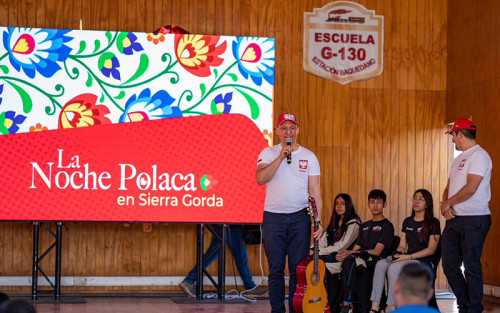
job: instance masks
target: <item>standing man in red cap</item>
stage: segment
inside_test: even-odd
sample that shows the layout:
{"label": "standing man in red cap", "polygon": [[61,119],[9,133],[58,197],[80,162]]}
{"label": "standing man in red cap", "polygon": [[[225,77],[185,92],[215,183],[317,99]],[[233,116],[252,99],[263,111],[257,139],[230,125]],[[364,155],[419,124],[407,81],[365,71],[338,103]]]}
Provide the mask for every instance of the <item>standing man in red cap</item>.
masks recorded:
{"label": "standing man in red cap", "polygon": [[[489,204],[491,197],[490,182],[492,167],[492,162],[488,153],[475,142],[477,128],[469,119],[458,119],[447,133],[451,135],[457,150],[463,151],[459,156],[455,158],[452,164],[447,185],[444,191],[441,206],[441,213],[447,220],[442,236],[442,255],[444,272],[457,299],[459,312],[483,312],[482,298],[483,294],[483,280],[480,260],[486,236],[491,225],[491,214],[489,208]],[[465,278],[460,268],[463,262],[465,270]]]}
{"label": "standing man in red cap", "polygon": [[[278,117],[276,130],[280,143],[261,152],[258,158],[256,176],[257,182],[261,185],[267,184],[262,230],[264,246],[269,268],[269,295],[272,312],[286,312],[284,303],[285,297],[285,283],[284,274],[286,259],[288,255],[289,281],[289,311],[293,312],[292,300],[296,286],[296,268],[299,262],[308,255],[311,239],[311,220],[305,208],[308,206],[308,197],[313,196],[316,202],[319,216],[321,216],[322,203],[320,185],[320,170],[319,163],[313,152],[297,144],[296,140],[299,133],[299,128],[296,116],[287,112]],[[314,233],[314,238],[319,238],[324,229],[320,226],[318,231]]]}

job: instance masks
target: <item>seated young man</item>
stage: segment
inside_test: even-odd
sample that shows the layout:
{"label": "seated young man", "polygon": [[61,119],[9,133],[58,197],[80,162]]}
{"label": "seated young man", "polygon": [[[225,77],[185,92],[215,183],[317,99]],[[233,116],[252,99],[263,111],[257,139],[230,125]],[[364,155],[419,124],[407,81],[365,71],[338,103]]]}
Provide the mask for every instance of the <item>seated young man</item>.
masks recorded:
{"label": "seated young man", "polygon": [[385,191],[374,189],[368,194],[368,206],[372,216],[370,220],[362,224],[359,236],[353,249],[339,252],[336,259],[342,263],[342,271],[344,303],[342,311],[352,309],[352,299],[358,299],[361,304],[361,312],[368,313],[371,307],[370,295],[371,291],[374,267],[377,261],[390,255],[390,249],[394,236],[394,228],[392,223],[384,216],[383,211],[387,204]]}

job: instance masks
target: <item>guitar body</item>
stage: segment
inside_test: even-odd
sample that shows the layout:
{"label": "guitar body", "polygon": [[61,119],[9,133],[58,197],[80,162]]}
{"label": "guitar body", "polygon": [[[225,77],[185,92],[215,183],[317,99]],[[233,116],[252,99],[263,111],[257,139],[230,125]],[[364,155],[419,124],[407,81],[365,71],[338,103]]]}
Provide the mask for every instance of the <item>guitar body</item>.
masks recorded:
{"label": "guitar body", "polygon": [[294,313],[325,313],[330,312],[329,307],[327,307],[327,295],[324,280],[326,267],[322,260],[318,260],[318,273],[317,277],[314,277],[314,260],[312,256],[307,256],[306,259],[302,260],[297,267],[297,285],[293,300]]}
{"label": "guitar body", "polygon": [[299,263],[296,270],[296,274],[297,284],[292,302],[294,311],[296,313],[303,313],[303,309],[302,306],[304,295],[306,291],[307,285],[306,273],[308,264],[310,264],[313,260],[312,256],[309,255],[303,260]]}
{"label": "guitar body", "polygon": [[318,260],[318,277],[315,277],[313,272],[314,268],[314,263],[310,262],[307,267],[306,270],[307,287],[304,295],[302,307],[304,313],[308,313],[323,312],[327,304],[327,294],[324,281],[325,277],[325,270],[326,268],[323,260]]}
{"label": "guitar body", "polygon": [[[292,302],[293,308],[295,313],[329,313],[331,309],[327,305],[327,294],[324,281],[326,268],[323,260],[319,260],[319,247],[318,240],[314,239],[314,256],[310,255],[308,256],[298,264],[296,271],[297,275],[297,285]],[[310,196],[309,201],[310,213],[315,220],[314,227],[314,231],[318,230],[319,224],[316,207],[314,199]]]}

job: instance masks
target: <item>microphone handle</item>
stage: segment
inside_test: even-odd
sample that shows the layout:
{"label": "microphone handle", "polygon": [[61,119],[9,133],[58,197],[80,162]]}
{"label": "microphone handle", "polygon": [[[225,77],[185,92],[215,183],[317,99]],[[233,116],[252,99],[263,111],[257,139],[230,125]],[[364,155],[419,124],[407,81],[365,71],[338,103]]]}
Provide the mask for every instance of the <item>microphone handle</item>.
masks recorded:
{"label": "microphone handle", "polygon": [[[288,156],[287,154],[287,164],[291,164],[292,161],[291,156],[291,152]],[[292,143],[292,139],[291,138],[287,138],[287,146],[289,146],[290,147]]]}

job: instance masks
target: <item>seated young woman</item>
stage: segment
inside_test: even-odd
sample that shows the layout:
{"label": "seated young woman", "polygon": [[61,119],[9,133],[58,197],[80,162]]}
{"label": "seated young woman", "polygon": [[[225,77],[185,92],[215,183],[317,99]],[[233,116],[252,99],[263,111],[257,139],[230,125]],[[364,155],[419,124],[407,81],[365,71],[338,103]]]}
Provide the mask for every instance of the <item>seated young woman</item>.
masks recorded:
{"label": "seated young woman", "polygon": [[355,242],[359,232],[361,221],[357,214],[351,197],[347,194],[342,193],[337,195],[334,201],[334,206],[331,218],[328,226],[325,232],[319,242],[319,252],[320,258],[324,260],[327,269],[326,274],[326,279],[328,300],[330,307],[332,313],[340,312],[341,292],[341,286],[340,275],[342,263],[336,260],[337,253],[342,250],[351,249]]}
{"label": "seated young woman", "polygon": [[370,312],[378,313],[380,308],[380,303],[385,283],[385,278],[387,273],[388,285],[388,290],[387,307],[385,311],[388,312],[395,310],[395,304],[393,296],[393,290],[394,284],[403,266],[409,263],[416,262],[420,262],[428,266],[432,269],[432,262],[439,240],[441,231],[439,220],[433,216],[433,199],[431,193],[424,189],[419,189],[414,194],[412,200],[412,211],[411,216],[406,218],[403,222],[399,247],[392,257],[380,260],[376,265],[374,274],[372,292],[371,294],[372,308]]}

